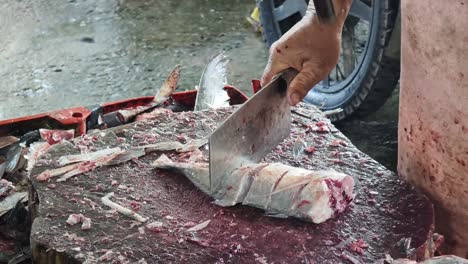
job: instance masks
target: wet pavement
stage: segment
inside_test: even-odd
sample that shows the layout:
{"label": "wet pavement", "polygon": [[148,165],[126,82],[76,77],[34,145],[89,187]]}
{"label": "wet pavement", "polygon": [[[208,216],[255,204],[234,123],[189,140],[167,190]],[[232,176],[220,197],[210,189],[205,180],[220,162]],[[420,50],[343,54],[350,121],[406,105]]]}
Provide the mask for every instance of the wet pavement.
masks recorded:
{"label": "wet pavement", "polygon": [[[132,97],[153,95],[171,69],[177,64],[182,64],[181,90],[193,89],[198,83],[204,66],[210,57],[223,50],[231,59],[228,82],[251,95],[250,80],[259,78],[267,59],[267,51],[260,36],[255,34],[245,18],[254,6],[254,0],[232,0],[228,2],[212,0],[178,1],[108,0],[97,1],[85,0],[52,1],[40,0],[5,0],[0,3],[0,78],[0,120],[74,106],[85,106]],[[378,112],[364,119],[343,122],[337,126],[362,150],[394,171],[396,164],[397,92],[392,99]]]}
{"label": "wet pavement", "polygon": [[253,1],[249,0],[224,2],[220,1],[145,1],[133,0],[129,1],[115,0],[95,1],[79,0],[59,1],[15,0],[7,0],[0,3],[1,36],[8,36],[0,40],[0,84],[3,94],[0,100],[0,119],[8,118],[68,107],[87,105],[120,99],[154,94],[172,68],[177,64],[182,64],[181,89],[193,89],[198,83],[204,66],[210,57],[223,50],[231,57],[231,70],[230,83],[250,92],[250,80],[261,75],[267,54],[262,41],[247,24],[245,18],[253,6]]}

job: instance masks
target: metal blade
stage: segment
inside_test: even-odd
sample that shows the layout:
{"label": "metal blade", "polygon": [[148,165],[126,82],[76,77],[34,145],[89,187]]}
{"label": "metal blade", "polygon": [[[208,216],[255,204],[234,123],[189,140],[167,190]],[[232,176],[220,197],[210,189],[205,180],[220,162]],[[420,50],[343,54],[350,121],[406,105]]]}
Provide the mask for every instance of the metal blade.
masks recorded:
{"label": "metal blade", "polygon": [[287,101],[286,92],[288,85],[296,73],[290,70],[276,77],[235,112],[218,128],[213,132],[209,139],[210,157],[210,179],[211,193],[216,194],[222,187],[223,178],[229,175],[236,169],[247,164],[258,163],[284,139],[290,134],[291,120],[290,106]]}

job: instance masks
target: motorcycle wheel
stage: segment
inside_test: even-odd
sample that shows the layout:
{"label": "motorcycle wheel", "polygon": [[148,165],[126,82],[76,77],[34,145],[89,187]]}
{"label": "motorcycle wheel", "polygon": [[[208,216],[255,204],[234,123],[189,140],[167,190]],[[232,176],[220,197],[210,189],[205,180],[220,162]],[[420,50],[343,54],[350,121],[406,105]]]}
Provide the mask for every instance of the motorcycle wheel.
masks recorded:
{"label": "motorcycle wheel", "polygon": [[[323,110],[343,109],[343,111],[329,116],[332,121],[339,121],[354,116],[361,116],[369,114],[381,107],[390,96],[399,80],[400,64],[399,60],[386,55],[385,51],[389,48],[391,35],[396,24],[399,5],[398,1],[390,0],[354,0],[342,34],[342,47],[339,62],[326,79],[323,80],[312,89],[304,99],[304,102],[318,106]],[[262,0],[258,2],[263,37],[269,47],[304,16],[309,0]],[[397,47],[399,52],[399,41]]]}

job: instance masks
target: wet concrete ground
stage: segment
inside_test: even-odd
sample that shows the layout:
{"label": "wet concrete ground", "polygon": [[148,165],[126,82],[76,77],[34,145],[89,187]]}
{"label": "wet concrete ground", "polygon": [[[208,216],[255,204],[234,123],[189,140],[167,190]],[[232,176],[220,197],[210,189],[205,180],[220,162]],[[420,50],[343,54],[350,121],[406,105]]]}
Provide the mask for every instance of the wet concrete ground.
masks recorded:
{"label": "wet concrete ground", "polygon": [[223,49],[232,57],[230,83],[250,91],[250,80],[261,74],[267,54],[262,42],[246,23],[245,16],[253,6],[252,0],[225,1],[175,1],[105,0],[100,1],[82,0],[54,1],[18,0],[7,0],[0,3],[1,34],[0,47],[0,84],[3,94],[0,100],[0,119],[7,118],[67,107],[86,105],[120,99],[153,94],[162,83],[165,77],[176,64],[183,65],[180,89],[191,89],[198,84],[204,66],[210,57]]}
{"label": "wet concrete ground", "polygon": [[[93,1],[89,0],[48,1],[44,0],[5,0],[0,2],[0,88],[0,120],[74,106],[86,106],[108,101],[140,96],[153,95],[171,69],[177,64],[182,64],[182,78],[179,89],[191,89],[198,84],[203,67],[211,56],[223,50],[231,57],[229,83],[251,95],[250,79],[259,79],[267,59],[267,51],[260,36],[255,34],[245,19],[255,4],[253,0],[233,0],[229,1],[209,0],[176,1],[110,0]],[[383,109],[368,118],[344,122],[338,126],[360,149],[369,154],[391,169],[396,167],[397,95]]]}

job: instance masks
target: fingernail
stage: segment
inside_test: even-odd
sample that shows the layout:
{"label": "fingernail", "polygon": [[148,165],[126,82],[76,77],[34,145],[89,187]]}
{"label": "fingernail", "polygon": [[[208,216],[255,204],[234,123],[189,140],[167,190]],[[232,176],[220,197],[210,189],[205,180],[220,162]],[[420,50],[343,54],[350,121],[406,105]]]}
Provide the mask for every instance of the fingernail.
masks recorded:
{"label": "fingernail", "polygon": [[300,95],[298,93],[294,93],[290,96],[290,100],[293,106],[294,105],[295,105],[299,103],[300,101]]}

